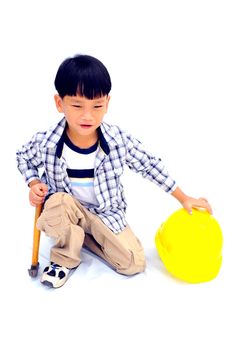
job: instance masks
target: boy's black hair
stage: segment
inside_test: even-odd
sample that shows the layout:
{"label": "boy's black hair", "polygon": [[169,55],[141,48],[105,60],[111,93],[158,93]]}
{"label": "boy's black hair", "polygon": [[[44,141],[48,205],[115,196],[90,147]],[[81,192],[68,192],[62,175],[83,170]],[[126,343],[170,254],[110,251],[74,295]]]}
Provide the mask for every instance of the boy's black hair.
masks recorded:
{"label": "boy's black hair", "polygon": [[111,89],[111,81],[110,76],[106,68],[101,61],[91,56],[87,55],[75,55],[74,57],[68,58],[64,60],[58,69],[54,82],[56,90],[61,98],[67,95],[70,96],[75,96],[78,94],[89,99],[92,99],[108,95]]}

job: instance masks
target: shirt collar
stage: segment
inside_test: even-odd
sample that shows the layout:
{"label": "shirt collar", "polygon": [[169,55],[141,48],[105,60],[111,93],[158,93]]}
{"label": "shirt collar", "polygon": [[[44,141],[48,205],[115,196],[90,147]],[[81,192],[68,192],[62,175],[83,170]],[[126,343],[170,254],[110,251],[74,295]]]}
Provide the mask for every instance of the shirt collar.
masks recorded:
{"label": "shirt collar", "polygon": [[97,130],[100,146],[106,155],[108,155],[110,153],[110,149],[108,144],[105,138],[101,129],[102,128],[102,124],[100,127],[99,126]]}
{"label": "shirt collar", "polygon": [[47,148],[52,148],[56,147],[60,140],[64,132],[66,124],[66,122],[65,118],[62,118],[56,126],[51,127],[47,132],[44,139],[42,143],[42,147]]}
{"label": "shirt collar", "polygon": [[[43,147],[49,148],[53,148],[56,147],[56,155],[59,159],[60,158],[62,153],[64,141],[64,136],[66,131],[66,127],[67,123],[65,118],[62,118],[58,124],[56,126],[49,129],[43,142]],[[105,133],[105,129],[102,124],[101,125],[97,130],[100,146],[106,155],[108,155],[110,151],[110,149],[107,141],[104,135]]]}

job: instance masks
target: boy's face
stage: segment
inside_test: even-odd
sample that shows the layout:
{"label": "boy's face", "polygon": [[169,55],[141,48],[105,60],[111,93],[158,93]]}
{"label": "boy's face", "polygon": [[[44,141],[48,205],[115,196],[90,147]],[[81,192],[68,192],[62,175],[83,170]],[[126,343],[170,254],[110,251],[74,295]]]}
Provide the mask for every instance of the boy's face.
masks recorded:
{"label": "boy's face", "polygon": [[64,115],[68,124],[68,128],[71,133],[76,136],[90,137],[96,133],[96,129],[101,125],[103,118],[107,111],[110,98],[110,96],[104,96],[91,100],[84,97],[78,95],[74,96],[66,96],[62,99],[59,95],[55,95],[55,101],[57,109],[60,113],[64,113]]}

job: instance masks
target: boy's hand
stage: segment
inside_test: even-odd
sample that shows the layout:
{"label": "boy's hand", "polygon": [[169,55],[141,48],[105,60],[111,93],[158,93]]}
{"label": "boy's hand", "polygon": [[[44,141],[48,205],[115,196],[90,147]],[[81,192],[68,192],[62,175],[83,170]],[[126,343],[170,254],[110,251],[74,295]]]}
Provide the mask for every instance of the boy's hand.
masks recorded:
{"label": "boy's hand", "polygon": [[191,215],[192,213],[192,208],[198,208],[207,210],[211,215],[212,213],[212,209],[210,205],[207,200],[208,199],[202,198],[197,199],[190,197],[187,196],[185,200],[182,202],[181,203],[185,210],[186,209]]}
{"label": "boy's hand", "polygon": [[36,206],[44,202],[45,196],[46,196],[48,192],[48,188],[47,185],[41,182],[33,183],[29,184],[30,188],[29,195],[29,199],[30,203],[32,206]]}
{"label": "boy's hand", "polygon": [[204,209],[210,213],[211,215],[212,213],[212,209],[210,205],[207,200],[208,199],[202,198],[196,199],[188,196],[182,192],[182,191],[178,186],[172,194],[172,196],[174,196],[191,215],[192,213],[192,208],[197,208]]}

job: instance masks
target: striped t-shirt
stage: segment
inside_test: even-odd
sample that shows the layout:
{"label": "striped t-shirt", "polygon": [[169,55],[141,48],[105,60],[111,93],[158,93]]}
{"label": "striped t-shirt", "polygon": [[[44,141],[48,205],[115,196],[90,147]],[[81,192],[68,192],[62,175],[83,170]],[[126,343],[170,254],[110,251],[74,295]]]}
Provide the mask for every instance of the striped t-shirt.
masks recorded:
{"label": "striped t-shirt", "polygon": [[70,179],[72,187],[72,191],[77,200],[79,200],[81,204],[85,205],[85,204],[97,206],[98,202],[94,192],[94,167],[96,155],[98,148],[98,140],[94,145],[89,148],[84,149],[80,148],[73,144],[66,134],[64,136],[64,144],[63,148],[62,155],[66,162],[67,166],[67,173]]}

